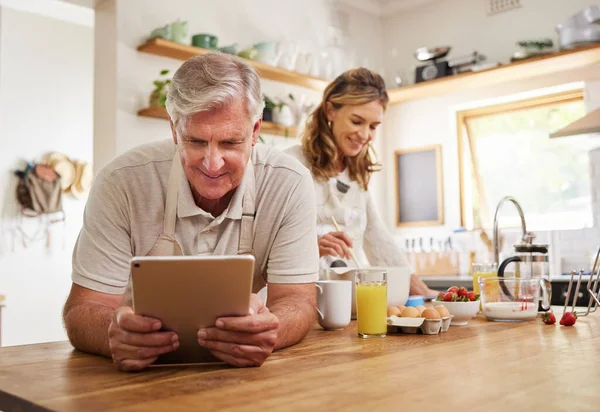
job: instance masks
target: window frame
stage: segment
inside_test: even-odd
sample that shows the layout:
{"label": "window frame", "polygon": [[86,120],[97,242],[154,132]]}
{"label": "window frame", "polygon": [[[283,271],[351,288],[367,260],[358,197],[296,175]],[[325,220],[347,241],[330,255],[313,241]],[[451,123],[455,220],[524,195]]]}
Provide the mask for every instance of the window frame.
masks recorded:
{"label": "window frame", "polygon": [[[490,229],[476,226],[474,221],[472,228],[467,228],[467,213],[472,213],[472,205],[467,205],[466,192],[466,186],[464,181],[465,175],[466,160],[463,155],[466,143],[471,153],[471,165],[474,179],[480,184],[478,177],[476,160],[473,156],[473,150],[472,134],[463,132],[469,128],[468,124],[470,120],[483,117],[506,114],[510,112],[544,107],[575,102],[580,101],[584,101],[584,90],[581,88],[505,103],[479,107],[473,109],[461,110],[456,112],[456,119],[458,151],[460,216],[461,226],[471,230]],[[486,205],[489,210],[483,213],[487,213],[493,214],[495,206]],[[481,219],[484,221],[489,221],[489,219]]]}

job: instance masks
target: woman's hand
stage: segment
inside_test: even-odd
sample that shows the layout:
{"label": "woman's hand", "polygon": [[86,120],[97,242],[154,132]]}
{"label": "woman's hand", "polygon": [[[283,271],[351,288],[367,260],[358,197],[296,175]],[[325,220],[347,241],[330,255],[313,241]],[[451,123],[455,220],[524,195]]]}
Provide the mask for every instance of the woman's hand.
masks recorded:
{"label": "woman's hand", "polygon": [[439,292],[431,289],[416,275],[412,273],[410,280],[410,295],[433,296],[437,296]]}
{"label": "woman's hand", "polygon": [[350,249],[352,246],[352,241],[346,233],[342,232],[330,232],[318,238],[319,252],[320,257],[327,256],[334,256],[349,259],[351,259]]}

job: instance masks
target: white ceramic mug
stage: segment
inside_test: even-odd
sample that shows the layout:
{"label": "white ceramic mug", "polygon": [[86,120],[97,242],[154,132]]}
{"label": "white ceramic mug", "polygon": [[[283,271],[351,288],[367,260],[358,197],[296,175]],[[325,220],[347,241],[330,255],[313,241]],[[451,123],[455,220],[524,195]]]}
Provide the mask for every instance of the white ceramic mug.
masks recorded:
{"label": "white ceramic mug", "polygon": [[317,282],[317,309],[319,317],[318,322],[324,329],[329,330],[342,329],[350,323],[351,318],[352,296],[352,282],[348,280],[322,280]]}

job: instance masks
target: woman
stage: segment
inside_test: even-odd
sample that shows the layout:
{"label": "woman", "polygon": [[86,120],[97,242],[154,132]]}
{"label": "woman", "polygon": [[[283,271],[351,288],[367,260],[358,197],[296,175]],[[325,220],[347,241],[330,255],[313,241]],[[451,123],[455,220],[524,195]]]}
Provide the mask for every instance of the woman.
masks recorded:
{"label": "woman", "polygon": [[[392,266],[409,267],[408,261],[380,219],[368,190],[369,181],[372,173],[380,169],[371,156],[370,145],[377,128],[382,122],[388,99],[384,81],[379,75],[365,68],[347,70],[337,78],[325,89],[322,102],[314,111],[308,121],[301,145],[289,148],[286,152],[301,161],[312,173],[314,179],[318,205],[318,242],[322,268],[334,266],[355,266],[349,248],[354,251],[357,258],[363,264],[368,261],[370,266]],[[411,277],[411,294],[431,296],[438,293],[428,288],[417,276]],[[332,216],[342,230],[337,232]]]}

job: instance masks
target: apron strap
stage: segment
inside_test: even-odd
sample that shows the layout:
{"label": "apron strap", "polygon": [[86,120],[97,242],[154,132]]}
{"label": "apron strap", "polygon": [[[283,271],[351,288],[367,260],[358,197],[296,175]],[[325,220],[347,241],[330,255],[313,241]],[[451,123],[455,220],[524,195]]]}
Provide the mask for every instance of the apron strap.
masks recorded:
{"label": "apron strap", "polygon": [[253,160],[249,159],[246,172],[246,179],[245,192],[242,201],[242,213],[240,233],[238,254],[254,254],[253,244],[254,236],[255,201],[255,178],[252,161]]}
{"label": "apron strap", "polygon": [[165,205],[163,228],[163,234],[172,237],[174,236],[177,214],[178,192],[179,184],[182,168],[178,150],[176,152],[173,158],[170,172]]}

